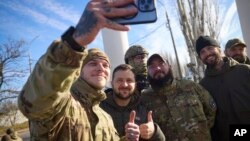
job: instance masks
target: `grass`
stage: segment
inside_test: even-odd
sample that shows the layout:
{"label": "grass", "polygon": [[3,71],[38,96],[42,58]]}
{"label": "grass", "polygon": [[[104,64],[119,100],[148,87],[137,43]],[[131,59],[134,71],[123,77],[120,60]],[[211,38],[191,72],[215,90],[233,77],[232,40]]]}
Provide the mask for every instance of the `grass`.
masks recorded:
{"label": "grass", "polygon": [[[10,128],[14,128],[15,131],[17,131],[28,128],[29,127],[28,122],[23,122],[25,123],[17,124],[15,125]],[[5,126],[0,126],[0,135],[1,135],[5,134],[6,130],[11,127]]]}

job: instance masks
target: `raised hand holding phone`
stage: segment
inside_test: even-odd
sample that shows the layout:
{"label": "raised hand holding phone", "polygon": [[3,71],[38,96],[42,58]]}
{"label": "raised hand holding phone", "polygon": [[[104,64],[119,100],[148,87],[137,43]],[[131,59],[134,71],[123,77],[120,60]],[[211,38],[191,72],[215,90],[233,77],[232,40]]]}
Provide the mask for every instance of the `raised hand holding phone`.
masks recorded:
{"label": "raised hand holding phone", "polygon": [[137,8],[138,12],[132,16],[117,18],[111,19],[115,22],[126,25],[137,24],[152,23],[156,21],[157,19],[156,3],[155,0],[134,0],[134,4],[130,4],[125,6],[125,7],[129,7],[133,6]]}

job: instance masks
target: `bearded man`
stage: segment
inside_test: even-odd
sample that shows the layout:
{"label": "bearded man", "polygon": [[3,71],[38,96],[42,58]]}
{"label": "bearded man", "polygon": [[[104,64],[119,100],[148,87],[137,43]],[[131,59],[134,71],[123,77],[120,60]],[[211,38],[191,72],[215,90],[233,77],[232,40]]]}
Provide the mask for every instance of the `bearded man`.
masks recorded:
{"label": "bearded man", "polygon": [[171,66],[167,60],[158,54],[154,54],[147,60],[148,76],[149,82],[152,88],[143,91],[142,96],[142,101],[149,109],[153,111],[153,120],[158,123],[164,134],[167,141],[210,141],[211,139],[210,132],[210,128],[213,126],[215,117],[216,107],[214,100],[206,90],[198,84],[192,81],[188,80],[175,80],[173,75]]}
{"label": "bearded man", "polygon": [[218,108],[217,112],[214,126],[211,131],[212,135],[213,141],[229,141],[230,134],[229,131],[230,126],[234,124],[250,124],[250,94],[250,66],[245,64],[240,64],[235,60],[229,57],[223,57],[221,53],[222,52],[219,44],[216,40],[209,36],[200,36],[196,41],[196,51],[200,58],[203,63],[207,66],[205,71],[204,78],[199,83],[206,89],[207,89],[214,99]]}
{"label": "bearded man", "polygon": [[240,63],[246,64],[250,65],[250,60],[247,55],[247,49],[246,51],[247,46],[243,41],[237,38],[233,38],[233,39],[228,40],[228,42],[226,43],[224,52],[227,57],[231,57]]}

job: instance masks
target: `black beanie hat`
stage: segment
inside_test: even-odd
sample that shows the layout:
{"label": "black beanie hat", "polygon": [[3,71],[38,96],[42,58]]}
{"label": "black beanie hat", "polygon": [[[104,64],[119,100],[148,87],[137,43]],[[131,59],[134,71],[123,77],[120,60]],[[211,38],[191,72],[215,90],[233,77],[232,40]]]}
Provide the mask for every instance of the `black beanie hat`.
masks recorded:
{"label": "black beanie hat", "polygon": [[200,36],[196,41],[196,51],[199,56],[200,51],[205,47],[208,46],[220,47],[219,43],[214,39],[208,36]]}

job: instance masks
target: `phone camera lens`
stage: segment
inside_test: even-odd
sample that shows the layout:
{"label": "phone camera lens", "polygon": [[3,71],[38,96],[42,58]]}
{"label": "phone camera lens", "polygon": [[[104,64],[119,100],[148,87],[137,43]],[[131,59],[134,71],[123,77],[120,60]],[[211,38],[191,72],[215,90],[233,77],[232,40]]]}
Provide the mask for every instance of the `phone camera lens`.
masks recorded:
{"label": "phone camera lens", "polygon": [[153,10],[154,10],[154,5],[153,0],[139,0],[138,3],[139,1],[138,6],[139,10],[143,12],[149,12]]}
{"label": "phone camera lens", "polygon": [[141,0],[141,4],[145,4],[146,1],[145,0]]}
{"label": "phone camera lens", "polygon": [[152,3],[152,0],[147,0],[147,3],[150,4]]}

